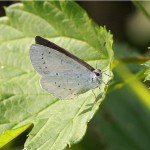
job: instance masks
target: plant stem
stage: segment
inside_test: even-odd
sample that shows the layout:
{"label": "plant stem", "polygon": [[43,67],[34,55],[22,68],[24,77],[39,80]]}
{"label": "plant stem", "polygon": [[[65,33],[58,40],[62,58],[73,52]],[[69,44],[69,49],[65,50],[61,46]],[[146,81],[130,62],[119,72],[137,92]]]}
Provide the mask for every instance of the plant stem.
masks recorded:
{"label": "plant stem", "polygon": [[150,60],[150,57],[138,56],[136,57],[130,57],[119,59],[121,62],[126,63],[138,63],[136,64],[146,63],[144,62]]}
{"label": "plant stem", "polygon": [[137,1],[132,1],[135,6],[142,11],[142,12],[150,21],[150,15],[146,9],[142,6],[141,2]]}
{"label": "plant stem", "polygon": [[113,63],[113,68],[115,68],[120,65],[123,64],[132,64],[130,63],[135,64],[140,64],[144,63],[149,60],[150,60],[150,57],[138,56],[134,57],[129,57],[123,58],[115,59]]}
{"label": "plant stem", "polygon": [[135,75],[131,73],[125,65],[120,65],[122,66],[117,67],[116,71],[119,76],[123,79],[124,83],[128,85],[133,92],[138,96],[143,104],[145,104],[145,105],[149,110],[150,108],[150,103],[149,99],[150,97],[150,93],[146,86],[140,81],[139,80]]}

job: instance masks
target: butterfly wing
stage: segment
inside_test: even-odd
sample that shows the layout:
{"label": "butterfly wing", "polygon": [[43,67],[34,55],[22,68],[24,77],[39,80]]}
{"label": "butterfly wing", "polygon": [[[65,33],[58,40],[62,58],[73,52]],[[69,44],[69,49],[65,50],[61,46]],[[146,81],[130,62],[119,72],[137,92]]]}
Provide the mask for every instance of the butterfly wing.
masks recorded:
{"label": "butterfly wing", "polygon": [[94,87],[93,86],[93,85],[87,81],[82,80],[83,78],[82,79],[78,79],[71,77],[65,76],[63,72],[59,77],[54,76],[50,76],[42,77],[41,80],[41,84],[44,89],[50,93],[51,93],[55,96],[60,98],[61,99],[71,99],[75,97],[80,94],[85,92]]}
{"label": "butterfly wing", "polygon": [[76,95],[78,95],[98,86],[99,84],[91,81],[94,75],[94,73],[78,62],[62,53],[51,48],[42,45],[36,44],[31,45],[30,54],[31,61],[34,67],[42,76],[41,81],[41,85],[45,90],[62,99],[68,99],[72,98]]}

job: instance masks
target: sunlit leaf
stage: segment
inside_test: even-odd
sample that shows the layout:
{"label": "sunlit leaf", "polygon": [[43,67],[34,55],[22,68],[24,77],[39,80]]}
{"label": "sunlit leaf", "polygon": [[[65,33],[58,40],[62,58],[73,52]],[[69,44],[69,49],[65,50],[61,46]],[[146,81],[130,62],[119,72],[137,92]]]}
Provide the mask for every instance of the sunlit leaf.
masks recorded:
{"label": "sunlit leaf", "polygon": [[[113,58],[112,45],[112,36],[104,27],[99,27],[91,21],[85,11],[74,2],[60,1],[42,1],[38,2],[34,1],[24,1],[23,4],[15,4],[7,8],[6,9],[6,17],[0,19],[0,78],[0,134],[6,130],[16,129],[29,123],[33,123],[34,127],[29,136],[25,144],[25,148],[30,149],[39,149],[59,150],[64,149],[67,145],[71,145],[81,140],[86,131],[87,125],[95,113],[98,108],[99,104],[103,99],[99,96],[99,102],[95,104],[95,97],[91,90],[81,95],[76,99],[72,101],[62,101],[58,99],[41,89],[39,82],[40,77],[31,65],[29,57],[29,50],[32,43],[34,43],[34,37],[38,35],[42,36],[56,43],[87,62],[96,68],[96,64],[99,69],[107,69],[107,74],[111,74],[110,67]],[[101,92],[106,93],[106,85],[101,84]],[[110,80],[110,76],[104,76],[103,79],[106,83]],[[93,91],[98,95],[100,95],[99,88]]]}

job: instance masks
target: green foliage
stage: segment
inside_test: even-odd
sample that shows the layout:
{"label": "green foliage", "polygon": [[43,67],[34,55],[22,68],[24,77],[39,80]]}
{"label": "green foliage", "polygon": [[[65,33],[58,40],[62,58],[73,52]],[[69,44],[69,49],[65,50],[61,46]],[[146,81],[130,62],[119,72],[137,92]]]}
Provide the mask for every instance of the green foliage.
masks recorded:
{"label": "green foliage", "polygon": [[101,106],[88,127],[87,133],[86,134],[84,138],[79,144],[75,145],[70,149],[66,149],[69,150],[123,150],[149,150],[150,144],[149,140],[150,136],[150,113],[148,109],[145,109],[145,104],[144,106],[141,102],[141,98],[134,92],[132,90],[129,85],[125,85],[124,87],[108,93],[106,98],[101,105]]}
{"label": "green foliage", "polygon": [[[15,131],[20,128],[18,135],[26,129],[22,128],[22,127],[30,123],[34,124],[34,127],[30,133],[28,138],[25,144],[25,148],[34,150],[39,149],[59,150],[64,149],[67,145],[71,145],[81,140],[86,131],[87,125],[97,110],[100,103],[104,97],[99,96],[99,102],[95,103],[95,97],[91,91],[86,92],[73,101],[61,101],[41,89],[39,83],[39,75],[34,70],[30,62],[29,55],[29,50],[32,43],[34,43],[34,37],[38,35],[42,36],[69,50],[74,54],[95,67],[97,63],[98,68],[103,69],[109,68],[113,58],[112,43],[112,36],[104,27],[99,27],[90,20],[85,11],[74,2],[44,1],[37,2],[35,1],[29,2],[24,0],[23,4],[15,4],[7,8],[6,9],[6,17],[0,18],[0,68],[0,128],[1,137],[6,133],[12,136],[4,141],[6,142],[0,141],[0,147],[16,137]],[[107,89],[105,85],[101,85],[101,91],[105,94]],[[104,76],[103,79],[106,83],[110,80],[110,76]],[[99,89],[95,89],[94,91],[97,96],[100,92]],[[110,68],[107,72],[107,74],[111,74]]]}
{"label": "green foliage", "polygon": [[10,130],[7,130],[3,132],[0,136],[0,147],[2,147],[14,138],[16,137],[23,132],[32,125],[30,124],[26,124],[28,125],[22,126],[22,127]]}
{"label": "green foliage", "polygon": [[148,61],[144,64],[147,68],[148,66],[148,68],[145,73],[146,75],[145,81],[150,80],[150,61]]}
{"label": "green foliage", "polygon": [[[74,2],[70,1],[29,1],[24,1],[21,3],[17,3],[6,8],[6,16],[0,18],[0,96],[0,149],[3,145],[4,150],[13,148],[7,148],[6,144],[18,136],[25,131],[33,126],[25,143],[24,148],[31,150],[48,150],[60,150],[66,148],[70,150],[97,150],[101,149],[112,150],[149,150],[150,128],[150,100],[149,102],[150,94],[149,89],[144,84],[143,80],[149,82],[150,78],[150,58],[147,56],[143,56],[127,44],[115,43],[114,48],[115,59],[112,64],[113,57],[112,44],[113,43],[112,36],[106,29],[95,24],[89,18],[86,12]],[[72,101],[62,101],[46,92],[40,87],[39,82],[40,77],[31,64],[29,57],[29,51],[30,47],[34,42],[34,36],[39,35],[50,40],[66,49],[91,65],[107,71],[107,75],[111,75],[110,65],[114,70],[114,78],[107,92],[107,86],[101,84],[100,88],[106,98],[99,110],[98,109],[104,97],[101,97],[100,90],[95,88],[94,92],[98,98],[97,104],[95,101],[95,97],[91,91],[84,93]],[[133,2],[143,13],[149,19],[149,14],[142,2]],[[88,123],[97,111],[98,112],[89,126],[88,131],[82,142],[72,147],[72,144],[79,142],[83,137],[86,131]],[[110,81],[110,76],[104,75],[102,80],[106,83]],[[145,73],[145,69],[142,63],[147,67]]]}
{"label": "green foliage", "polygon": [[[115,44],[113,48],[115,52],[115,57],[117,53],[116,61],[119,61],[118,65],[114,65],[114,75],[113,84],[117,87],[112,89],[113,85],[109,86],[109,91],[107,95],[100,108],[93,119],[89,126],[86,134],[84,138],[79,144],[75,145],[70,149],[66,149],[69,150],[127,150],[149,150],[150,146],[149,140],[150,136],[150,93],[147,87],[145,86],[143,81],[144,77],[139,79],[138,73],[137,75],[136,72],[145,68],[138,62],[142,62],[139,59],[140,54],[134,52],[133,48],[132,48],[127,44]],[[130,61],[133,56],[135,61]],[[120,62],[122,60],[125,62]],[[126,58],[127,61],[124,60]]]}

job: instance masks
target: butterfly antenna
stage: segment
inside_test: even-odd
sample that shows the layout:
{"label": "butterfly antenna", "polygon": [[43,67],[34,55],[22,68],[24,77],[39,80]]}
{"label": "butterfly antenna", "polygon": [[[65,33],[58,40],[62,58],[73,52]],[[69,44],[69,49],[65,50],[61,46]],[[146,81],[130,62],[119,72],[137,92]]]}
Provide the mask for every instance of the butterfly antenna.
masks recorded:
{"label": "butterfly antenna", "polygon": [[103,72],[102,73],[110,77],[113,77]]}
{"label": "butterfly antenna", "polygon": [[101,97],[105,96],[104,95],[104,94],[101,90],[99,86],[99,88]]}
{"label": "butterfly antenna", "polygon": [[102,73],[108,71],[108,69],[104,70],[103,69]]}
{"label": "butterfly antenna", "polygon": [[96,62],[96,70],[97,68],[97,60]]}
{"label": "butterfly antenna", "polygon": [[101,80],[105,85],[109,85],[106,83],[102,80]]}
{"label": "butterfly antenna", "polygon": [[92,93],[94,94],[96,100],[96,95],[92,89]]}
{"label": "butterfly antenna", "polygon": [[102,73],[110,77],[113,77],[104,72],[108,71],[108,69],[107,69],[103,71],[102,72]]}

